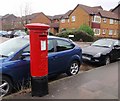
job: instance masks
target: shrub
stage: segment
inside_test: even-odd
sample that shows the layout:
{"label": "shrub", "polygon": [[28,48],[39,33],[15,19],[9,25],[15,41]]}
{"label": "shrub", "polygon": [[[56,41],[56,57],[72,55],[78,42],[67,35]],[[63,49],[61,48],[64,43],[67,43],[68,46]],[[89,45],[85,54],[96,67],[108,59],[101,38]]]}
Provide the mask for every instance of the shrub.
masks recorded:
{"label": "shrub", "polygon": [[84,24],[80,26],[79,31],[82,31],[92,36],[94,36],[94,32],[93,32],[92,28],[85,24]]}
{"label": "shrub", "polygon": [[55,35],[51,32],[47,33],[50,35]]}
{"label": "shrub", "polygon": [[96,41],[102,38],[95,36],[94,37],[94,41]]}
{"label": "shrub", "polygon": [[74,34],[74,38],[70,38],[74,41],[77,41],[90,42],[94,41],[94,37],[93,37],[82,31],[76,31]]}
{"label": "shrub", "polygon": [[62,37],[69,38],[69,35],[74,35],[74,37],[69,39],[72,39],[74,41],[79,41],[90,42],[94,41],[94,37],[89,35],[82,31],[65,31],[61,33],[57,36]]}
{"label": "shrub", "polygon": [[67,30],[65,31],[63,31],[57,35],[60,37],[68,38],[69,35],[74,33],[72,32],[74,31]]}

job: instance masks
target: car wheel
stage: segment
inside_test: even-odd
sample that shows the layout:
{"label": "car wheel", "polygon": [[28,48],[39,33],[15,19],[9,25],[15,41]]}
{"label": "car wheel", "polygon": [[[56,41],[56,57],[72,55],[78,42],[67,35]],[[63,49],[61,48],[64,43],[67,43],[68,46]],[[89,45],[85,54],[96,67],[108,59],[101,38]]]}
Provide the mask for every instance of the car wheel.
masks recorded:
{"label": "car wheel", "polygon": [[70,66],[67,72],[66,73],[68,76],[75,75],[79,72],[80,64],[79,65],[78,61],[73,61]]}
{"label": "car wheel", "polygon": [[110,57],[106,57],[105,60],[105,65],[111,64],[110,63]]}
{"label": "car wheel", "polygon": [[0,93],[1,93],[0,97],[2,97],[11,93],[12,91],[12,84],[11,80],[7,77],[6,76],[2,76],[2,81],[0,85]]}

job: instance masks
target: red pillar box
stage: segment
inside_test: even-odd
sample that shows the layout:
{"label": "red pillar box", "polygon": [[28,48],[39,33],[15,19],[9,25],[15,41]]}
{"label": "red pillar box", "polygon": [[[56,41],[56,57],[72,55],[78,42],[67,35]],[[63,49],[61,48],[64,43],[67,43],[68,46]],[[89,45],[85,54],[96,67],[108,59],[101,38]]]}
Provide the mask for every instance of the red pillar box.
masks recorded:
{"label": "red pillar box", "polygon": [[48,25],[38,23],[34,23],[32,24],[27,24],[26,27],[27,28],[30,30],[30,64],[31,76],[32,92],[32,96],[43,96],[47,94],[48,94],[48,52],[47,35],[49,27]]}

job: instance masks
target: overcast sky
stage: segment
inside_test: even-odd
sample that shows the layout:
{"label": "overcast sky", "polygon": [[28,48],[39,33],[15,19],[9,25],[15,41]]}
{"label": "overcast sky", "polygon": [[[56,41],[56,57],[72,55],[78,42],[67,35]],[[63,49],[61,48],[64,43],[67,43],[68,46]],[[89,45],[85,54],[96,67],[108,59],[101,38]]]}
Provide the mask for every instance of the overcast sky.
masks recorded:
{"label": "overcast sky", "polygon": [[78,5],[76,4],[81,4],[89,6],[97,6],[101,5],[105,10],[109,10],[117,6],[119,1],[120,1],[120,0],[1,0],[0,7],[0,15],[2,16],[6,14],[13,14],[17,16],[25,15],[24,14],[26,6],[28,8],[27,13],[29,10],[29,14],[39,12],[43,12],[47,15],[52,15],[63,14],[67,12],[69,10],[73,9]]}

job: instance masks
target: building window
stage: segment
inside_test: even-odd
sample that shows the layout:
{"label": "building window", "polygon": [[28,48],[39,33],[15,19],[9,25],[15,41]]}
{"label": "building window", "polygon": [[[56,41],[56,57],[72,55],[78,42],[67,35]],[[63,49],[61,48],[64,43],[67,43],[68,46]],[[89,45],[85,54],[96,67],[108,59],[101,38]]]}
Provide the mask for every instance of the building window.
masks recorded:
{"label": "building window", "polygon": [[101,17],[99,16],[94,16],[93,21],[93,22],[100,23],[101,23]]}
{"label": "building window", "polygon": [[95,35],[100,35],[100,29],[96,29],[95,27],[94,32]]}
{"label": "building window", "polygon": [[69,20],[68,18],[68,22],[69,24]]}
{"label": "building window", "polygon": [[26,21],[22,22],[25,24],[26,24]]}
{"label": "building window", "polygon": [[103,18],[103,22],[106,23],[107,21],[107,19],[105,18]]}
{"label": "building window", "polygon": [[102,32],[103,35],[107,34],[106,33],[106,29],[103,29]]}
{"label": "building window", "polygon": [[12,25],[14,25],[14,21],[12,21]]}
{"label": "building window", "polygon": [[58,18],[57,20],[56,18],[54,22],[58,22]]}
{"label": "building window", "polygon": [[65,19],[61,19],[61,23],[65,23]]}
{"label": "building window", "polygon": [[73,17],[72,15],[72,22],[74,22],[76,20],[74,15]]}
{"label": "building window", "polygon": [[28,20],[28,23],[31,23],[31,20]]}
{"label": "building window", "polygon": [[114,20],[112,19],[110,19],[110,24],[113,24],[114,22]]}
{"label": "building window", "polygon": [[114,20],[115,24],[118,24],[118,21],[116,20]]}
{"label": "building window", "polygon": [[119,30],[115,30],[114,33],[114,35],[117,35],[118,31]]}
{"label": "building window", "polygon": [[109,35],[112,35],[113,34],[113,30],[109,30]]}

